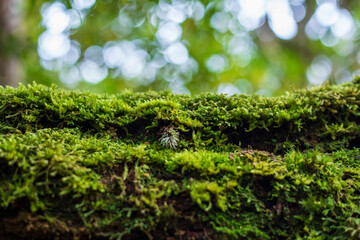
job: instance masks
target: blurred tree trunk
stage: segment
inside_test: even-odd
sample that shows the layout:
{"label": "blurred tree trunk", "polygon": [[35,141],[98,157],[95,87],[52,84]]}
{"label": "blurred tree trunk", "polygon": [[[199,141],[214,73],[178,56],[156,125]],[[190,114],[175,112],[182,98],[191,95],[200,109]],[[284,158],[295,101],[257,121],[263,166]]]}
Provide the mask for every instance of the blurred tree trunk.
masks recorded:
{"label": "blurred tree trunk", "polygon": [[16,46],[17,42],[14,37],[15,29],[18,21],[17,16],[15,16],[13,8],[15,5],[16,0],[0,0],[0,85],[4,86],[8,85],[16,87],[18,84],[19,78],[19,66],[15,52],[19,50]]}

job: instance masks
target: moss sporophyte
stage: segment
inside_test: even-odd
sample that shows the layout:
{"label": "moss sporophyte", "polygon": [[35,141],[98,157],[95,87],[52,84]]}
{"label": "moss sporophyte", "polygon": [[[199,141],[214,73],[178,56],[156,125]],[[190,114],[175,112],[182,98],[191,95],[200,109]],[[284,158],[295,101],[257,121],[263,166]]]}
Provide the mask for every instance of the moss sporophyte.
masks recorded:
{"label": "moss sporophyte", "polygon": [[173,127],[164,127],[162,130],[161,136],[160,139],[160,144],[167,148],[176,149],[177,146],[179,141],[179,132]]}
{"label": "moss sporophyte", "polygon": [[258,239],[359,239],[360,209],[359,187],[360,183],[360,126],[360,80],[356,77],[352,82],[339,85],[320,86],[309,90],[298,90],[285,96],[270,98],[266,97],[241,95],[228,96],[211,93],[196,96],[178,95],[167,92],[123,93],[116,95],[100,95],[87,92],[76,92],[34,84],[17,88],[0,88],[0,239],[9,236],[13,239]]}

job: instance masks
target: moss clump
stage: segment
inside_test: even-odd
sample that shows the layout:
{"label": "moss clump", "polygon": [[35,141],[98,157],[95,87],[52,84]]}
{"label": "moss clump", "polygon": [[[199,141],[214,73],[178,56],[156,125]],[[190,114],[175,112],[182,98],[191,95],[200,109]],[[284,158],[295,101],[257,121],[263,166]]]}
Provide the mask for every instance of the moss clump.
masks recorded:
{"label": "moss clump", "polygon": [[309,90],[302,90],[277,98],[239,95],[228,97],[224,95],[208,94],[195,97],[153,92],[137,94],[101,95],[70,91],[33,84],[26,87],[0,89],[0,236],[9,236],[8,239],[261,239],[358,239],[360,219],[360,170],[359,165],[360,109],[359,78],[350,83],[336,86],[323,86]]}

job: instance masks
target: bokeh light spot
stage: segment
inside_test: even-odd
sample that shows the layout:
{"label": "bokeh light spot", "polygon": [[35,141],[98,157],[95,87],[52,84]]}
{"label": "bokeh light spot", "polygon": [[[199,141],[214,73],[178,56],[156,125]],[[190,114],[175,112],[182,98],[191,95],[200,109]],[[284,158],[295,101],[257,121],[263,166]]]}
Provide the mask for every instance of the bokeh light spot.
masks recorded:
{"label": "bokeh light spot", "polygon": [[59,77],[61,81],[71,87],[75,86],[81,79],[80,73],[77,67],[75,65],[74,67],[68,68],[64,68],[59,71]]}
{"label": "bokeh light spot", "polygon": [[297,22],[299,22],[303,20],[305,18],[306,14],[306,9],[305,5],[301,4],[297,5],[291,5],[291,8],[294,16],[294,20]]}
{"label": "bokeh light spot", "polygon": [[224,12],[218,12],[214,14],[213,15],[210,20],[210,23],[211,27],[212,27],[218,31],[223,33],[227,31],[229,24],[230,19],[231,19],[230,15]]}
{"label": "bokeh light spot", "polygon": [[135,78],[141,75],[142,72],[146,64],[146,59],[147,61],[148,56],[147,52],[143,50],[135,50],[126,54],[126,60],[122,66],[121,68],[122,70],[122,74],[127,78]]}
{"label": "bokeh light spot", "polygon": [[341,9],[340,14],[340,15],[335,23],[331,26],[331,30],[336,37],[343,39],[352,40],[354,36],[355,32],[355,24],[353,18],[349,12],[345,9]]}
{"label": "bokeh light spot", "polygon": [[319,55],[314,58],[310,67],[307,69],[306,74],[308,80],[310,84],[315,85],[319,85],[325,82],[329,77],[332,71],[332,62],[328,57],[321,55]]}
{"label": "bokeh light spot", "polygon": [[107,76],[108,74],[108,70],[106,67],[102,66],[100,66],[96,63],[90,60],[85,59],[80,65],[80,73],[84,80],[90,83],[95,84],[99,83],[104,80]]}
{"label": "bokeh light spot", "polygon": [[64,64],[68,66],[74,65],[79,59],[81,54],[80,44],[79,43],[75,41],[71,41],[71,46],[68,52],[61,58]]}
{"label": "bokeh light spot", "polygon": [[285,15],[284,16],[271,19],[269,23],[270,26],[276,36],[281,39],[287,40],[291,39],[295,37],[298,31],[298,29],[297,25],[295,21],[292,17]]}
{"label": "bokeh light spot", "polygon": [[161,68],[166,65],[167,62],[166,61],[163,56],[159,54],[155,54],[151,62],[152,63],[150,63],[153,68]]}
{"label": "bokeh light spot", "polygon": [[336,22],[340,14],[338,8],[335,3],[331,2],[324,2],[317,8],[314,14],[317,20],[321,25],[326,26],[330,26]]}
{"label": "bokeh light spot", "polygon": [[304,4],[305,2],[305,0],[289,0],[290,4],[293,6],[299,6]]}
{"label": "bokeh light spot", "polygon": [[339,41],[339,39],[333,35],[331,31],[327,31],[326,34],[321,37],[320,40],[323,45],[327,47],[334,47]]}
{"label": "bokeh light spot", "polygon": [[46,60],[52,60],[64,56],[70,49],[71,44],[69,39],[68,36],[62,33],[58,34],[54,34],[48,31],[44,31],[40,36],[38,40],[38,52],[40,57]]}
{"label": "bokeh light spot", "polygon": [[352,81],[352,75],[346,68],[342,67],[338,69],[335,74],[335,80],[337,84],[341,84],[343,83]]}
{"label": "bokeh light spot", "polygon": [[226,67],[228,63],[226,58],[225,57],[225,56],[219,54],[215,54],[206,60],[206,65],[209,71],[215,73],[219,73],[223,72]]}
{"label": "bokeh light spot", "polygon": [[267,12],[269,20],[269,25],[272,30],[277,37],[281,39],[287,40],[291,39],[296,36],[298,31],[298,27],[296,22],[293,16],[293,13],[287,0],[269,0],[267,6]]}
{"label": "bokeh light spot", "polygon": [[95,4],[96,0],[73,0],[72,3],[73,8],[77,9],[78,10],[82,10],[90,8]]}
{"label": "bokeh light spot", "polygon": [[55,2],[49,6],[45,6],[45,8],[42,12],[43,21],[42,21],[44,26],[52,33],[57,34],[55,33],[60,33],[67,29],[69,27],[71,18],[66,9],[65,5],[59,2]]}
{"label": "bokeh light spot", "polygon": [[109,44],[105,45],[103,52],[105,64],[110,68],[115,68],[120,67],[123,63],[125,59],[125,53],[121,47],[121,46],[111,43],[107,43]]}
{"label": "bokeh light spot", "polygon": [[176,23],[181,23],[185,21],[186,17],[185,13],[184,13],[183,9],[180,9],[173,6],[171,6],[168,11],[167,14],[167,19]]}
{"label": "bokeh light spot", "polygon": [[204,16],[205,12],[205,8],[203,4],[200,2],[196,1],[193,5],[191,9],[191,14],[190,14],[192,18],[196,21],[197,21],[201,20]]}
{"label": "bokeh light spot", "polygon": [[95,45],[87,48],[84,54],[85,59],[89,60],[97,64],[98,65],[102,65],[104,62],[103,53],[103,49],[99,46]]}
{"label": "bokeh light spot", "polygon": [[81,17],[79,12],[73,9],[68,9],[67,12],[70,18],[70,27],[73,28],[78,28],[81,24],[82,22]]}
{"label": "bokeh light spot", "polygon": [[239,0],[239,2],[242,13],[243,14],[248,18],[255,19],[259,19],[263,17],[264,17],[266,9],[266,0]]}
{"label": "bokeh light spot", "polygon": [[180,42],[176,42],[168,47],[165,52],[165,55],[170,62],[180,65],[186,62],[189,58],[189,56],[187,48]]}
{"label": "bokeh light spot", "polygon": [[182,33],[182,29],[179,24],[172,22],[165,22],[161,24],[160,25],[156,34],[157,38],[161,45],[165,46],[176,41],[180,39]]}

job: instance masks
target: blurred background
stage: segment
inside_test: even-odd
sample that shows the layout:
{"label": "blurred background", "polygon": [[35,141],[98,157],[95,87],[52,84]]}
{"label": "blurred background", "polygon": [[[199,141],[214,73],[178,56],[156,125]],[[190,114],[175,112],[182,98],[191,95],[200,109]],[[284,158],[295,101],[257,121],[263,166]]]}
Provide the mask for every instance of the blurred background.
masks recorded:
{"label": "blurred background", "polygon": [[168,89],[175,93],[197,94],[203,92],[215,92],[231,94],[241,93],[274,96],[282,94],[290,89],[318,85],[327,81],[336,84],[351,81],[353,75],[360,74],[359,29],[360,1],[348,0],[225,0],[208,1],[204,0],[161,0],[157,1],[131,0],[59,0],[55,1],[33,0],[0,0],[0,84],[16,86],[21,82],[26,83],[36,82],[48,85],[54,83],[62,87],[100,92],[116,93],[126,89],[137,91]]}

